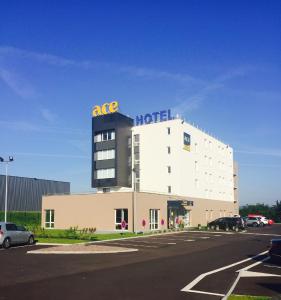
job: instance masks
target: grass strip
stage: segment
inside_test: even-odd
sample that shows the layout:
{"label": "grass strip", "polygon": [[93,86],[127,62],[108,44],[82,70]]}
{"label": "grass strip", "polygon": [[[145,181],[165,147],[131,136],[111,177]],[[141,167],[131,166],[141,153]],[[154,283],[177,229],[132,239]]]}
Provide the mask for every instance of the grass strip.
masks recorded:
{"label": "grass strip", "polygon": [[237,295],[233,294],[228,297],[228,300],[268,300],[272,299],[271,297],[263,296],[258,296],[242,295]]}

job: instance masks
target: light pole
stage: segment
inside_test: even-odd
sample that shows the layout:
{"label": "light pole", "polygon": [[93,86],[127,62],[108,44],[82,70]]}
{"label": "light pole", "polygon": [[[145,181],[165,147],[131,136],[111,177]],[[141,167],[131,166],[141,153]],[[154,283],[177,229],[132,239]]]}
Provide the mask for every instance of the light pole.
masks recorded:
{"label": "light pole", "polygon": [[11,156],[9,156],[8,160],[4,160],[1,156],[0,158],[0,162],[5,163],[5,176],[6,180],[5,185],[5,205],[4,212],[5,210],[4,215],[4,221],[7,222],[7,208],[8,192],[8,164],[13,161],[14,161],[14,158]]}
{"label": "light pole", "polygon": [[136,226],[137,222],[136,218],[137,220],[136,205],[136,169],[134,168],[132,169],[133,175],[133,232],[136,233],[137,233],[137,229]]}

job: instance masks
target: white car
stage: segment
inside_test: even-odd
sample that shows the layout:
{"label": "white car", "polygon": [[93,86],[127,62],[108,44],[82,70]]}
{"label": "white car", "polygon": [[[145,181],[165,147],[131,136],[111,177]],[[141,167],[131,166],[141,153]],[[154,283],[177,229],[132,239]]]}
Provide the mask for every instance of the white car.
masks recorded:
{"label": "white car", "polygon": [[268,219],[266,217],[262,216],[258,216],[258,217],[260,220],[264,225],[268,225]]}

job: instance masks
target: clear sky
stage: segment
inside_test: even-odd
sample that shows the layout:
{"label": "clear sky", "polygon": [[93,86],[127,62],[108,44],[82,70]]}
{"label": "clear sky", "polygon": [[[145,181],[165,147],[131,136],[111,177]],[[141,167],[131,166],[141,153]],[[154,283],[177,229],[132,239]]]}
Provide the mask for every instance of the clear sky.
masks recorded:
{"label": "clear sky", "polygon": [[[14,155],[16,160],[9,168],[12,175],[71,181],[73,192],[90,192],[91,144],[91,107],[113,99],[120,102],[122,112],[131,116],[168,108],[181,112],[184,117],[232,146],[240,168],[240,204],[262,202],[272,204],[281,196],[281,1],[236,1],[80,1],[24,1],[2,0],[0,7],[0,156]],[[0,173],[5,172],[2,164]]]}

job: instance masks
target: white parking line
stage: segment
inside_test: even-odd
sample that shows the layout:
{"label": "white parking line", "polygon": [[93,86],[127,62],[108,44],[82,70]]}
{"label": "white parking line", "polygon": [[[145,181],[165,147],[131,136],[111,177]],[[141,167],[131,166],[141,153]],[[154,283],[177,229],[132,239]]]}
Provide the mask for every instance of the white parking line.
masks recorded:
{"label": "white parking line", "polygon": [[[151,242],[145,241],[141,241],[137,240],[139,241],[134,241],[134,243],[140,243],[140,245],[143,244],[147,244],[152,245],[150,244],[161,245],[175,244],[177,243],[171,242],[166,242],[168,243],[161,242],[157,242],[149,241]],[[127,241],[126,243],[128,243]]]}
{"label": "white parking line", "polygon": [[[231,295],[239,281],[241,277],[249,277],[249,273],[250,273],[248,270],[260,264],[269,259],[269,257],[267,257],[262,260],[254,263],[248,266],[237,271],[238,272],[239,272],[237,277],[233,284],[229,290],[226,294],[222,299],[223,300],[227,300],[230,295]],[[267,252],[268,252],[267,250],[264,254]],[[242,275],[246,274],[245,275],[245,276]],[[262,255],[261,253],[260,255]],[[254,273],[253,271],[252,273]]]}
{"label": "white parking line", "polygon": [[127,244],[121,243],[113,243],[111,244],[118,245],[122,245],[124,247],[138,247],[153,248],[158,248],[157,246],[147,245],[133,244],[125,243]]}
{"label": "white parking line", "polygon": [[244,232],[240,232],[240,234],[243,234],[248,235],[246,234],[251,235],[255,235],[270,236],[274,236],[281,237],[281,235],[280,234],[276,234],[264,233],[258,233]]}
{"label": "white parking line", "polygon": [[211,237],[198,237],[201,239],[209,239]]}
{"label": "white parking line", "polygon": [[196,240],[190,239],[189,239],[184,241],[188,242],[192,242]]}
{"label": "white parking line", "polygon": [[[210,271],[202,274],[197,277],[191,282],[182,289],[181,290],[181,291],[186,292],[193,292],[192,288],[196,285],[203,279],[207,276],[233,267],[237,265],[242,264],[246,262],[256,258],[267,253],[269,251],[265,251],[263,252],[262,252],[253,257],[242,260],[226,266]],[[201,293],[203,292],[201,291],[200,291]]]}
{"label": "white parking line", "polygon": [[268,265],[264,264],[265,267],[274,268],[276,268],[281,269],[281,267],[280,266],[272,265]]}

